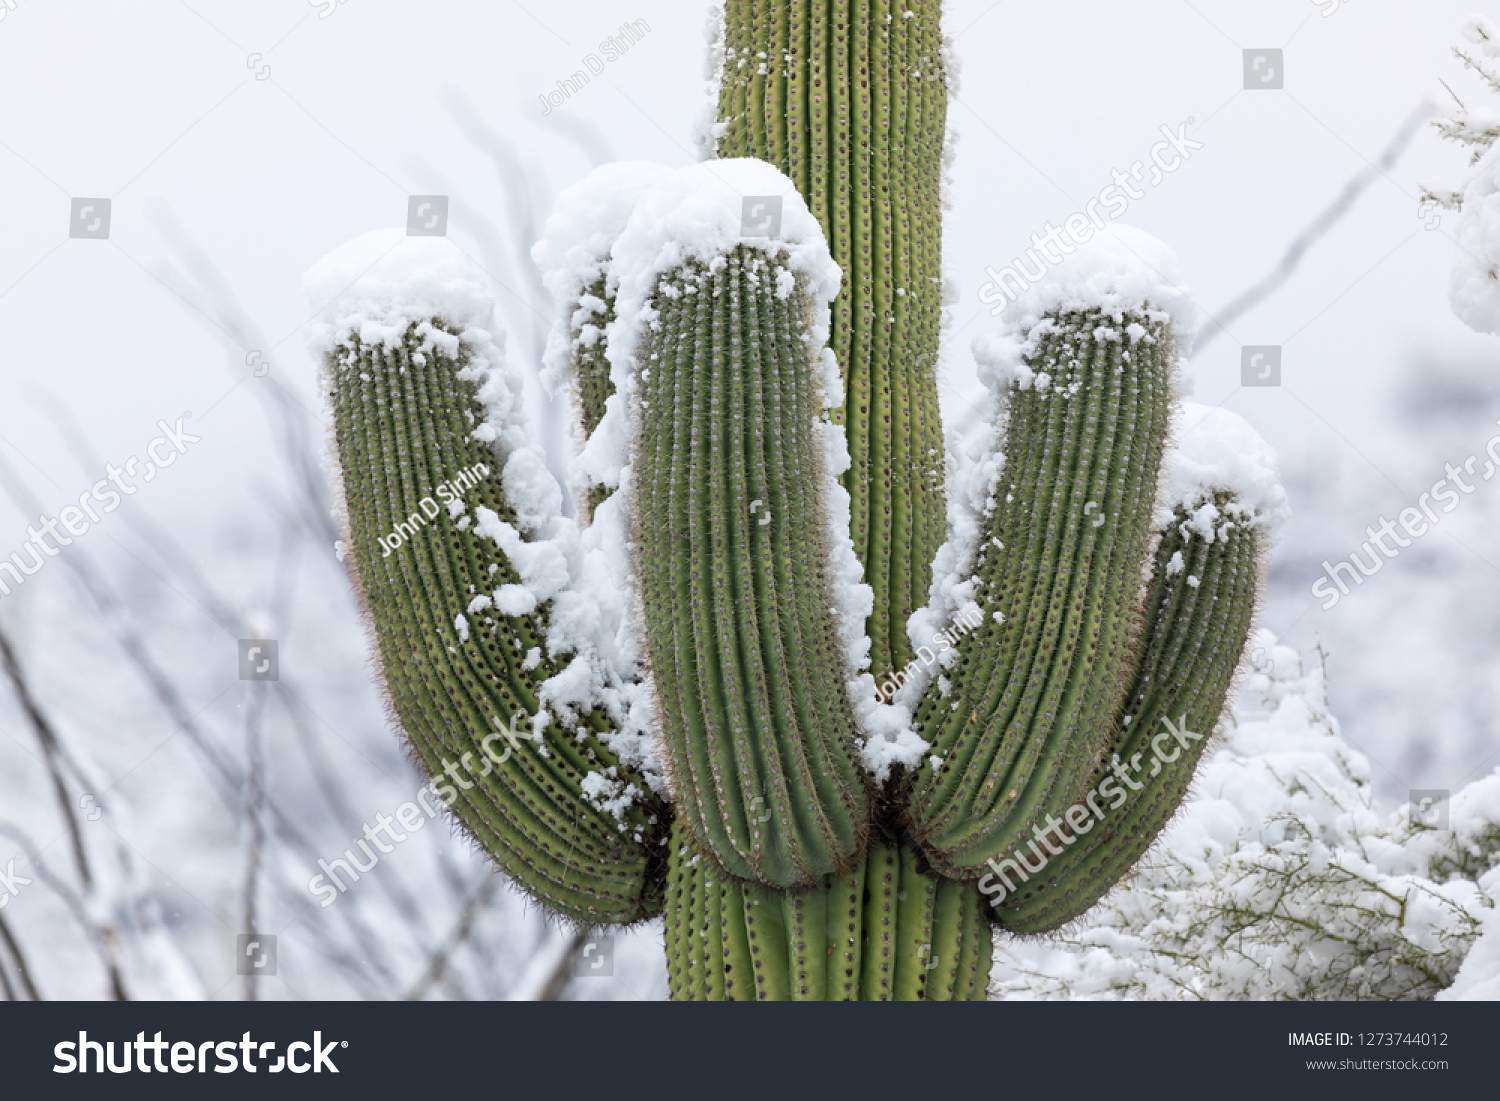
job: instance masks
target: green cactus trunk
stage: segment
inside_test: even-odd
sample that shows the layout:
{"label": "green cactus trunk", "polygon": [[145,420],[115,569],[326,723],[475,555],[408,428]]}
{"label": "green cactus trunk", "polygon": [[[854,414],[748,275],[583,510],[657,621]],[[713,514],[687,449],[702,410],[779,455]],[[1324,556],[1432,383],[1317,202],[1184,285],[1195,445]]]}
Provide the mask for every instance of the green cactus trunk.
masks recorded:
{"label": "green cactus trunk", "polygon": [[[846,427],[852,466],[843,479],[851,498],[851,537],[876,600],[870,623],[872,669],[880,675],[911,660],[905,621],[927,598],[933,556],[944,537],[943,450],[935,371],[941,308],[941,175],[947,98],[938,0],[906,4],[729,0],[725,7],[724,63],[719,108],[718,156],[755,157],[772,163],[792,180],[820,224],[844,279],[833,307],[831,338],[845,386],[845,404],[833,417]],[[916,871],[916,852],[878,837],[853,872],[828,882],[780,899],[750,881],[727,887],[713,928],[734,931],[724,948],[673,972],[673,997],[844,998],[984,998],[991,951],[975,886]],[[674,870],[689,898],[727,883],[723,869],[745,874],[735,845],[713,844],[721,869],[706,857]],[[813,570],[806,553],[823,542],[788,526],[762,562],[793,570]],[[846,744],[843,687],[835,681],[810,701],[840,718],[808,728],[825,746]],[[690,905],[668,906],[668,948],[710,919]],[[752,986],[745,972],[733,973],[740,927],[761,931]],[[795,948],[814,926],[816,942],[838,957],[810,964]],[[845,801],[803,798],[769,803],[810,813]],[[837,931],[804,921],[807,912],[839,915]],[[929,971],[918,950],[946,955],[947,962]],[[662,686],[664,648],[653,646],[653,665]],[[726,751],[723,774],[760,774],[735,766]],[[778,869],[760,882],[787,886],[790,878]],[[737,828],[754,829],[743,817],[751,801],[742,797]],[[778,496],[795,496],[791,483],[774,479]],[[748,500],[731,492],[727,498],[746,516]],[[699,820],[691,793],[682,800],[692,821]],[[804,486],[817,466],[802,460]],[[717,783],[694,783],[698,799]],[[643,501],[642,516],[661,515]],[[652,408],[666,395],[653,387]],[[781,711],[761,706],[767,719]]]}
{"label": "green cactus trunk", "polygon": [[862,866],[855,873],[826,881],[819,889],[795,893],[780,892],[724,874],[713,861],[698,854],[684,831],[673,833],[665,907],[667,963],[672,998],[684,1000],[982,1000],[986,993],[992,950],[989,919],[974,886],[923,871],[918,853],[883,835],[872,840]]}

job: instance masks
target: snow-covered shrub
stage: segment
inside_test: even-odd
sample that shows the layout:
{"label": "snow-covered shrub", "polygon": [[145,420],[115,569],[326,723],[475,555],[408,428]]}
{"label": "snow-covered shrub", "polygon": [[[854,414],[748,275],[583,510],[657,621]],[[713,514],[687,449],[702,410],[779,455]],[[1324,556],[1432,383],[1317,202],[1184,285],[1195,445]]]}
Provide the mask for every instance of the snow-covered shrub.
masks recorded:
{"label": "snow-covered shrub", "polygon": [[[996,993],[1004,997],[1227,999],[1429,999],[1464,976],[1453,997],[1495,986],[1495,961],[1500,955],[1500,771],[1452,795],[1446,828],[1421,824],[1428,816],[1406,807],[1386,816],[1374,809],[1369,760],[1343,736],[1326,705],[1323,663],[1305,671],[1300,656],[1263,630],[1257,640],[1259,658],[1242,695],[1260,700],[1261,710],[1236,709],[1196,781],[1196,794],[1133,878],[1082,924],[1053,942],[1004,940],[999,944]],[[1460,971],[1469,953],[1490,966]]]}

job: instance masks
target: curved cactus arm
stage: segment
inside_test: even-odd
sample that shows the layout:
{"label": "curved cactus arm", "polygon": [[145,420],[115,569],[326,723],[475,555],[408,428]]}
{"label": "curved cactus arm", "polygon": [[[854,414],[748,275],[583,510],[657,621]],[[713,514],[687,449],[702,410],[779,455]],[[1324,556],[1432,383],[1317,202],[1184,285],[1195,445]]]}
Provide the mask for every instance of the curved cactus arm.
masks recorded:
{"label": "curved cactus arm", "polygon": [[[1226,489],[1207,489],[1178,502],[1155,556],[1143,657],[1120,715],[1110,760],[1096,772],[1084,797],[1043,827],[1044,847],[994,861],[979,884],[997,924],[1015,933],[1042,933],[1057,928],[1088,910],[1125,876],[1158,837],[1185,797],[1198,763],[1218,724],[1255,615],[1269,517]],[[1040,852],[1048,855],[1045,866],[1027,873]]]}
{"label": "curved cactus arm", "polygon": [[[1166,434],[1176,352],[1168,326],[1141,313],[1120,326],[1098,312],[1065,313],[1044,323],[1011,396],[1005,465],[974,567],[974,596],[983,613],[977,630],[959,645],[949,693],[929,692],[918,712],[915,733],[930,742],[933,763],[914,778],[911,804],[914,827],[936,864],[956,874],[968,873],[1025,840],[1048,808],[1071,801],[1108,745],[1109,724],[1124,691],[1133,652],[1138,593],[1147,551],[1158,471]],[[1141,335],[1134,342],[1123,330],[1132,323]]]}
{"label": "curved cactus arm", "polygon": [[421,766],[434,779],[428,791],[450,805],[459,822],[523,889],[560,914],[579,921],[633,922],[660,910],[668,811],[645,730],[650,705],[611,633],[624,614],[605,557],[560,515],[561,494],[524,429],[520,379],[505,367],[484,279],[445,240],[405,238],[395,231],[363,237],[327,258],[308,277],[309,296],[321,303],[336,299],[333,322],[319,326],[313,343],[322,354],[346,564],[368,617],[389,705]]}
{"label": "curved cactus arm", "polygon": [[616,281],[610,278],[609,262],[613,247],[641,195],[671,170],[650,162],[622,162],[603,165],[559,195],[540,239],[531,253],[559,310],[544,353],[543,386],[554,396],[567,393],[574,407],[575,456],[569,476],[583,523],[590,523],[596,509],[618,486],[619,465],[600,460],[589,445],[615,392],[607,352],[606,332],[615,319]]}
{"label": "curved cactus arm", "polygon": [[918,854],[883,837],[874,837],[859,867],[841,878],[829,877],[816,892],[778,892],[725,874],[714,861],[702,856],[681,822],[673,828],[666,903],[666,951],[672,998],[681,1000],[982,1000],[986,994],[992,949],[989,920],[974,884],[944,878],[921,868]]}
{"label": "curved cactus arm", "polygon": [[[848,509],[829,457],[843,449],[840,431],[820,418],[837,384],[825,344],[828,302],[837,278],[818,229],[786,178],[761,161],[720,161],[679,171],[645,194],[615,250],[618,320],[608,333],[610,355],[631,425],[629,496],[648,647],[677,805],[700,843],[731,874],[781,888],[805,886],[853,866],[862,848],[870,808],[848,688],[869,602],[868,590],[840,582],[857,569],[839,526]],[[783,204],[780,238],[741,239],[744,195],[777,195]],[[614,431],[608,413],[600,433]]]}
{"label": "curved cactus arm", "polygon": [[927,765],[911,776],[909,816],[914,833],[937,868],[958,876],[979,875],[987,862],[1025,844],[1050,813],[1070,806],[1111,744],[1111,725],[1137,662],[1141,607],[1160,474],[1175,393],[1178,352],[1173,320],[1190,307],[1179,290],[1152,271],[1171,260],[1164,248],[1143,234],[1115,228],[1084,248],[1021,308],[1022,321],[975,347],[996,400],[992,445],[1004,449],[980,465],[979,515],[969,517],[964,562],[937,560],[954,571],[934,584],[948,602],[970,600],[963,636],[934,690],[910,684],[905,699],[919,702],[914,731],[931,745]]}

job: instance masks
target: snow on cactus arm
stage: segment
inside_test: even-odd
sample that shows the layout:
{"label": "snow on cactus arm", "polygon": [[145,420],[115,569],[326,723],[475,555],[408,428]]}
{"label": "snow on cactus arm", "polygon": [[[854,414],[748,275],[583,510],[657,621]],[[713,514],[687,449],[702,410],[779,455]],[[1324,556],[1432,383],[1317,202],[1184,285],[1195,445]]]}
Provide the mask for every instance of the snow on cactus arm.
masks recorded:
{"label": "snow on cactus arm", "polygon": [[[647,641],[677,802],[697,842],[731,874],[781,888],[809,885],[853,866],[862,849],[870,809],[850,698],[851,656],[869,643],[858,637],[869,597],[846,590],[852,551],[828,521],[848,514],[831,458],[839,431],[818,418],[838,395],[837,371],[826,351],[828,304],[839,283],[820,231],[786,177],[760,161],[724,160],[679,170],[644,195],[615,247],[618,318],[608,333],[610,360],[624,409],[608,411],[598,433],[607,438],[626,411],[632,428],[627,493],[635,524],[635,562],[644,599]],[[780,238],[741,239],[742,197],[746,195],[780,195],[783,207]]]}
{"label": "snow on cactus arm", "polygon": [[912,777],[909,817],[933,864],[951,875],[972,875],[1031,840],[1034,829],[1076,801],[1111,742],[1111,722],[1130,682],[1161,462],[1168,431],[1182,331],[1193,309],[1180,287],[1156,274],[1176,266],[1169,250],[1143,233],[1115,228],[1081,249],[1013,308],[1016,320],[1005,330],[976,342],[975,353],[1005,425],[1003,469],[991,463],[994,478],[982,521],[954,537],[973,542],[938,555],[952,572],[945,585],[965,588],[983,615],[978,628],[964,636],[937,692],[928,688],[917,712],[915,733],[931,744],[930,764]]}
{"label": "snow on cactus arm", "polygon": [[589,463],[587,444],[603,417],[608,399],[615,393],[610,374],[605,333],[615,318],[615,281],[610,277],[609,261],[613,246],[641,194],[671,170],[646,161],[605,164],[560,194],[532,255],[559,310],[544,356],[543,383],[551,394],[570,393],[575,407],[576,459],[570,476],[586,523],[618,484],[618,470],[602,470]]}
{"label": "snow on cactus arm", "polygon": [[525,891],[560,914],[579,921],[630,922],[659,911],[666,809],[652,789],[661,783],[638,729],[643,723],[610,631],[623,613],[611,600],[607,565],[560,513],[561,493],[525,431],[520,379],[505,366],[485,280],[448,242],[387,231],[361,237],[323,260],[305,279],[306,292],[333,320],[318,324],[311,343],[324,360],[323,385],[332,416],[333,472],[345,530],[346,564],[367,614],[389,703],[416,756],[462,825]]}
{"label": "snow on cactus arm", "polygon": [[1009,932],[1050,932],[1085,912],[1126,875],[1158,837],[1185,797],[1199,762],[1219,724],[1258,602],[1263,557],[1287,509],[1271,450],[1240,417],[1222,410],[1187,404],[1180,415],[1179,445],[1168,457],[1168,502],[1172,511],[1155,556],[1141,658],[1114,729],[1118,730],[1109,762],[1096,771],[1085,800],[1059,815],[1060,825],[1043,830],[1049,845],[1063,848],[1033,880],[1015,856],[993,864],[979,886],[990,902],[994,920]]}

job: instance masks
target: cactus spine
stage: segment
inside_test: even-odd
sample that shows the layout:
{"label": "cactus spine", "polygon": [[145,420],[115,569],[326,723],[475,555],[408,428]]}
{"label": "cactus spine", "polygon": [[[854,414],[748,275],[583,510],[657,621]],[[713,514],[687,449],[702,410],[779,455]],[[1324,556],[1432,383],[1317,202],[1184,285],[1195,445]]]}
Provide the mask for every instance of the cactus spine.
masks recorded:
{"label": "cactus spine", "polygon": [[[998,381],[997,482],[970,529],[946,513],[935,369],[940,309],[940,190],[947,90],[937,0],[726,0],[715,164],[679,173],[627,165],[579,209],[615,193],[618,209],[580,248],[556,247],[562,357],[579,409],[583,524],[627,540],[643,650],[636,659],[601,633],[583,641],[577,625],[610,618],[571,521],[542,516],[519,422],[495,425],[487,337],[423,299],[396,336],[343,331],[329,348],[327,374],[355,580],[367,605],[393,710],[460,821],[524,890],[578,922],[633,922],[662,913],[672,996],[702,999],[969,999],[986,995],[992,924],[1021,934],[1052,930],[1087,910],[1138,861],[1180,803],[1225,702],[1255,610],[1266,527],[1232,485],[1204,485],[1160,510],[1179,356],[1167,305],[1118,286],[1097,300],[1042,302]],[[911,612],[940,599],[935,564],[957,561],[982,626],[961,639],[934,681],[902,703],[921,751],[872,782],[875,701],[861,698],[835,576],[843,577],[827,432],[825,339],[845,386],[830,419],[847,433],[849,536],[874,602],[865,627],[876,681],[912,663]],[[404,553],[382,556],[376,538],[414,510],[435,478],[479,462],[505,473],[475,490],[473,524],[458,510],[414,531]],[[745,195],[784,192],[801,227],[781,241],[746,241],[722,231],[726,180]],[[480,775],[462,762],[513,713],[539,732]],[[631,737],[647,711],[665,758],[671,799]],[[825,328],[828,287],[808,273],[830,254],[842,279]],[[1124,800],[1098,799],[1124,773]]]}

